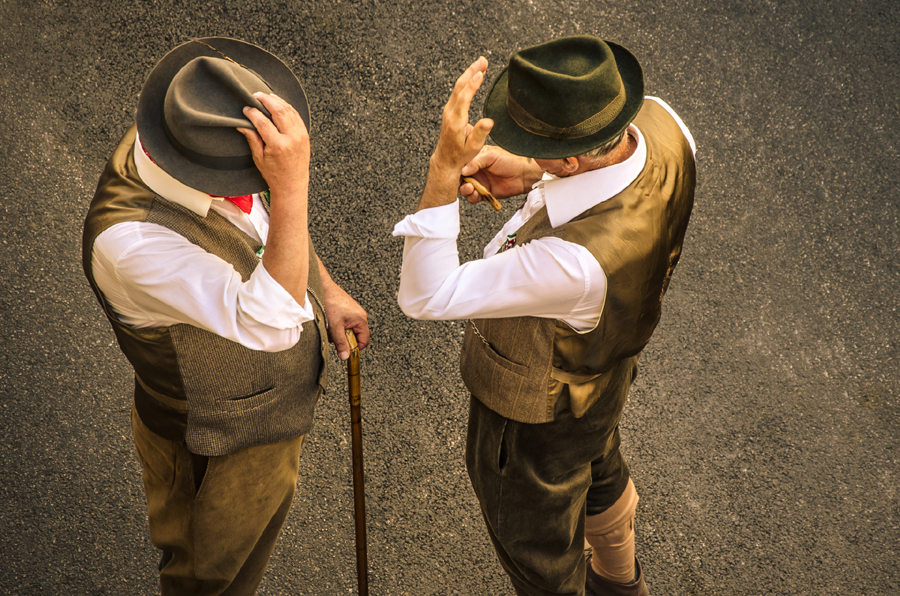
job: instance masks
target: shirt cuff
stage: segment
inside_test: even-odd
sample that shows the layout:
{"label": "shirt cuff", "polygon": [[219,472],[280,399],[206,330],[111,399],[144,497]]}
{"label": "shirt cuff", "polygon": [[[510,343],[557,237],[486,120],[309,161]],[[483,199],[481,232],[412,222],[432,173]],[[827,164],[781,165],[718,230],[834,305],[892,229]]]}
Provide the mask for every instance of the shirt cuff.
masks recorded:
{"label": "shirt cuff", "polygon": [[277,329],[291,329],[299,326],[308,321],[314,320],[315,316],[312,304],[307,292],[302,306],[269,274],[261,261],[241,290],[239,301],[239,307],[244,314],[264,325]]}
{"label": "shirt cuff", "polygon": [[458,200],[450,204],[424,209],[407,216],[394,227],[393,236],[401,236],[437,239],[454,239],[458,237],[460,229],[459,204]]}

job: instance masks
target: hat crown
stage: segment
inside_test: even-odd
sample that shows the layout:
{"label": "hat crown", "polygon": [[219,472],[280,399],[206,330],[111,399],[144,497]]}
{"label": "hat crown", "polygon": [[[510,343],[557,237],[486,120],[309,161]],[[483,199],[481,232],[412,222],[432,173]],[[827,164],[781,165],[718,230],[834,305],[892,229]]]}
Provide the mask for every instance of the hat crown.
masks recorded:
{"label": "hat crown", "polygon": [[224,59],[204,56],[191,60],[174,76],[165,95],[163,115],[166,132],[172,142],[184,149],[185,157],[200,162],[206,161],[198,156],[212,157],[246,157],[250,155],[249,146],[244,136],[237,131],[236,127],[255,128],[243,114],[244,106],[253,106],[267,113],[252,93],[261,92],[271,93],[269,86],[258,76],[246,68]]}
{"label": "hat crown", "polygon": [[277,57],[257,46],[236,39],[215,37],[192,39],[168,52],[149,73],[139,96],[136,118],[141,142],[155,162],[167,173],[187,186],[206,193],[225,196],[239,196],[264,191],[268,185],[253,161],[252,153],[245,137],[234,129],[238,127],[255,128],[243,114],[244,106],[253,106],[269,117],[269,113],[252,94],[257,91],[277,94],[296,110],[310,130],[309,106],[302,85],[290,68]]}
{"label": "hat crown", "polygon": [[[595,125],[603,126],[618,115],[625,101],[625,90],[612,50],[602,39],[586,36],[576,36],[555,40],[517,52],[510,59],[508,81],[508,106],[511,117],[526,128],[546,124],[559,129],[572,128],[594,117]],[[530,118],[538,122],[529,124]]]}

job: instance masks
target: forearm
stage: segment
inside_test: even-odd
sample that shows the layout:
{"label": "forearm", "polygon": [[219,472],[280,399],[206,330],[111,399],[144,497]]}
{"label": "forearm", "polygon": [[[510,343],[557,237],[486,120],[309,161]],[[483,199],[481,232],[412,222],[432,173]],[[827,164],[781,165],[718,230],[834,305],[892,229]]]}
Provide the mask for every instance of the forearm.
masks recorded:
{"label": "forearm", "polygon": [[316,256],[323,287],[323,301],[328,323],[329,339],[334,343],[340,359],[345,361],[349,356],[349,345],[346,338],[345,331],[351,329],[356,337],[359,349],[365,348],[370,340],[367,314],[364,309],[331,278],[323,262]]}
{"label": "forearm", "polygon": [[451,204],[457,200],[457,192],[459,187],[460,175],[458,171],[454,172],[443,165],[440,159],[433,155],[430,160],[430,165],[425,187],[417,211],[429,208]]}
{"label": "forearm", "polygon": [[300,304],[304,303],[308,283],[309,271],[308,192],[308,180],[304,180],[296,189],[288,191],[271,190],[270,223],[263,262],[270,275]]}
{"label": "forearm", "polygon": [[268,184],[270,192],[270,219],[263,262],[270,275],[300,304],[304,304],[309,272],[308,201],[310,145],[306,125],[295,109],[282,99],[265,93],[253,94],[270,113],[271,119],[254,107],[245,107],[244,112],[256,129],[242,128],[236,129],[246,137],[253,155],[254,162]]}
{"label": "forearm", "polygon": [[434,297],[460,267],[456,239],[432,238],[424,238],[413,236],[406,236],[404,244],[403,263],[397,297],[398,304],[407,316],[417,319],[441,319],[444,313],[441,307],[435,308]]}
{"label": "forearm", "polygon": [[525,316],[561,319],[580,331],[595,327],[599,318],[606,290],[605,277],[599,265],[586,249],[558,239],[536,240],[526,245],[491,257],[459,264],[455,241],[451,239],[407,237],[397,302],[405,314],[411,318],[429,320],[455,320]]}
{"label": "forearm", "polygon": [[331,277],[320,257],[316,255],[320,277],[322,281],[323,290],[326,296],[332,295],[335,291],[343,291]]}

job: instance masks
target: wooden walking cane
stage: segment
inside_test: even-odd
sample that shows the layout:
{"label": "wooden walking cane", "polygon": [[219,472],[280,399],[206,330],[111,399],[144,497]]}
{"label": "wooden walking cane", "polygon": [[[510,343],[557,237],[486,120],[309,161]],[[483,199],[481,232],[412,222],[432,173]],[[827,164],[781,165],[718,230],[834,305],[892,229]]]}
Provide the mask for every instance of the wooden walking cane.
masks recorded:
{"label": "wooden walking cane", "polygon": [[347,362],[349,395],[351,419],[351,438],[354,496],[354,510],[356,537],[356,553],[358,584],[358,596],[368,596],[368,582],[364,477],[361,420],[361,407],[359,350],[355,335],[352,330],[348,329],[344,331],[350,344],[350,355]]}

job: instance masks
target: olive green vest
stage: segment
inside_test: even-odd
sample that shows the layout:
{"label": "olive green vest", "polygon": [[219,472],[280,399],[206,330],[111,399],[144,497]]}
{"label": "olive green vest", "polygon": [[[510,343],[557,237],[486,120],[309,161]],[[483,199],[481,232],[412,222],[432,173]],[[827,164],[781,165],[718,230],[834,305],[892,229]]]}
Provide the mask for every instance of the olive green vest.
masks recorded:
{"label": "olive green vest", "polygon": [[632,184],[617,195],[584,212],[571,221],[553,229],[544,206],[517,231],[517,245],[550,235],[584,246],[598,262],[607,276],[607,293],[597,328],[581,334],[562,321],[533,317],[474,320],[467,324],[461,358],[461,373],[465,384],[472,394],[493,411],[519,422],[538,423],[552,421],[558,411],[568,407],[578,417],[605,395],[621,395],[623,383],[631,384],[632,375],[616,374],[621,367],[633,367],[637,357],[648,342],[660,318],[662,298],[680,253],[693,203],[695,180],[695,165],[691,148],[675,120],[657,103],[647,99],[634,122],[642,132],[647,150],[646,164]]}
{"label": "olive green vest", "polygon": [[326,384],[327,340],[324,310],[318,298],[323,292],[316,255],[310,243],[309,292],[312,296],[316,320],[305,323],[298,343],[289,349],[275,353],[252,350],[203,329],[185,324],[139,330],[120,322],[94,280],[91,267],[93,243],[100,233],[115,224],[130,221],[145,221],[167,227],[208,252],[230,263],[246,282],[259,263],[260,243],[211,210],[206,219],[179,205],[158,197],[140,181],[133,157],[136,128],[132,127],[125,135],[105,168],[86,218],[83,239],[83,264],[86,275],[114,330],[119,346],[135,370],[135,405],[140,418],[152,431],[170,440],[183,441],[193,453],[210,456],[222,455],[243,447],[280,441],[308,433],[312,426],[314,407]]}

